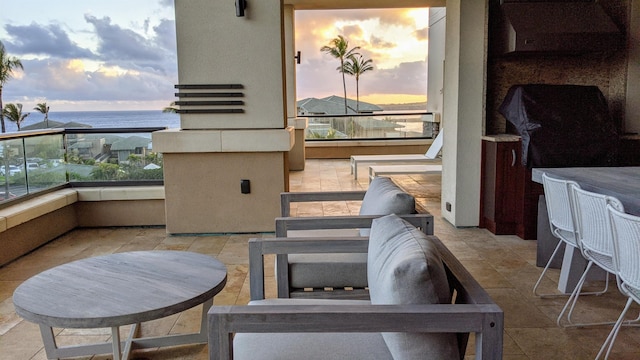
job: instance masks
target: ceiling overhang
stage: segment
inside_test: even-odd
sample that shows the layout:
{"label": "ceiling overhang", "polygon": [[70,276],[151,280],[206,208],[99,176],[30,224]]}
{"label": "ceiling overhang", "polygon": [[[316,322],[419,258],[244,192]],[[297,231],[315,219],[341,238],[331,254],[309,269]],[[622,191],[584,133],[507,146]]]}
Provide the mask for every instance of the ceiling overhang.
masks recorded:
{"label": "ceiling overhang", "polygon": [[284,5],[293,5],[296,10],[319,10],[342,9],[363,9],[406,8],[446,7],[446,0],[396,0],[392,1],[388,0],[352,0],[348,1],[342,0],[284,0]]}

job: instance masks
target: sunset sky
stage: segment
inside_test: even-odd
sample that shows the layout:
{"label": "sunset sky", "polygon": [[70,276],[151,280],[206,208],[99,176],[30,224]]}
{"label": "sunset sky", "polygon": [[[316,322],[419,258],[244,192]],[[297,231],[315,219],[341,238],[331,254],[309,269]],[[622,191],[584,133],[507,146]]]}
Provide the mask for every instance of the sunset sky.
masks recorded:
{"label": "sunset sky", "polygon": [[[10,55],[21,59],[25,69],[3,87],[3,103],[23,103],[26,110],[45,100],[53,111],[120,110],[160,110],[175,99],[173,85],[178,82],[173,0],[95,0],[69,1],[23,0],[4,4],[0,13],[0,38]],[[428,9],[404,9],[400,10],[338,11],[296,11],[296,49],[302,52],[302,63],[297,66],[298,99],[342,94],[341,76],[336,69],[339,61],[321,52],[320,48],[339,34],[348,38],[351,47],[360,46],[362,55],[373,60],[374,70],[364,73],[360,79],[360,100],[381,104],[425,101]],[[355,99],[355,79],[347,77],[348,96]]]}

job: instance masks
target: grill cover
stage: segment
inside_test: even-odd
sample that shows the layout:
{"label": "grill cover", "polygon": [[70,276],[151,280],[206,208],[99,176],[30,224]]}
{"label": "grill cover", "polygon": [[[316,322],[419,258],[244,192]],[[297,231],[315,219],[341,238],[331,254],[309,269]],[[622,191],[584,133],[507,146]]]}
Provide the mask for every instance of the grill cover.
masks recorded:
{"label": "grill cover", "polygon": [[515,128],[522,139],[522,163],[529,168],[539,167],[616,166],[619,140],[619,133],[609,113],[606,100],[600,90],[595,86],[559,85],[528,84],[512,86],[498,110]]}

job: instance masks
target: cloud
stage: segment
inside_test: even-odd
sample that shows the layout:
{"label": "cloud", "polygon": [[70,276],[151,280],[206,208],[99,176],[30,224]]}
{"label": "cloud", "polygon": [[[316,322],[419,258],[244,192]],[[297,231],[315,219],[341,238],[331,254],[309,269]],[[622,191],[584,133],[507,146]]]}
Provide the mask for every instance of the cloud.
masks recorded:
{"label": "cloud", "polygon": [[411,9],[401,9],[396,11],[380,10],[376,10],[380,13],[377,13],[380,20],[380,23],[384,26],[406,26],[410,27],[415,25],[415,19],[410,15]]}
{"label": "cloud", "polygon": [[[424,22],[423,16],[416,17],[417,12],[410,9],[376,9],[372,10],[309,11],[296,11],[296,49],[307,53],[307,58],[321,58],[318,49],[337,35],[343,35],[348,40],[351,47],[359,46],[374,56],[373,60],[382,63],[383,58],[396,57],[395,63],[386,65],[385,67],[396,65],[401,61],[398,53],[405,50],[400,48],[410,40],[414,39],[414,45],[419,48],[424,48],[422,58],[426,57],[426,38],[429,30],[422,27],[418,28],[418,18]],[[390,62],[386,58],[385,63]],[[418,42],[425,42],[419,45]]]}
{"label": "cloud", "polygon": [[[372,94],[395,94],[422,95],[426,94],[426,74],[427,68],[426,61],[403,62],[391,69],[379,69],[374,66],[374,70],[366,72],[360,76],[359,87],[361,96],[366,96]],[[321,60],[310,60],[298,66],[297,87],[298,99],[310,97],[322,97],[332,95],[343,95],[341,74],[335,70],[335,66],[331,67]],[[355,98],[355,81],[353,77],[346,76],[347,93],[349,97]],[[337,65],[337,61],[331,64]]]}
{"label": "cloud", "polygon": [[414,32],[413,33],[417,40],[423,41],[428,40],[428,38],[429,28],[421,28],[423,29],[419,29]]}
{"label": "cloud", "polygon": [[[364,34],[364,32],[362,28],[358,25],[346,25],[348,26],[344,26],[341,30],[342,35],[347,39],[362,39]],[[353,43],[353,40],[349,41]],[[355,45],[351,44],[349,45],[353,46]]]}
{"label": "cloud", "polygon": [[176,54],[177,45],[176,38],[176,33],[175,20],[162,19],[159,25],[153,27],[155,34],[155,43],[159,46],[167,51],[172,54]]}
{"label": "cloud", "polygon": [[160,61],[162,55],[154,47],[149,44],[149,40],[132,30],[123,28],[118,25],[112,24],[110,17],[104,17],[100,19],[94,16],[86,14],[84,19],[90,24],[94,26],[98,42],[98,52],[102,59],[106,61],[111,60],[142,60],[146,61],[151,60]]}
{"label": "cloud", "polygon": [[171,75],[177,74],[177,60],[175,26],[175,21],[164,19],[157,25],[152,28],[153,32],[146,37],[130,29],[126,29],[111,23],[110,17],[104,17],[100,19],[90,15],[85,15],[85,20],[94,27],[98,45],[97,51],[100,60],[104,61],[106,65],[133,69],[143,71],[152,71],[160,74]]}
{"label": "cloud", "polygon": [[417,61],[413,62],[408,62],[400,63],[397,67],[389,69],[376,69],[372,71],[364,73],[360,78],[360,90],[364,95],[376,93],[381,94],[405,94],[422,95],[426,94],[427,79],[426,76],[427,66],[426,61]]}
{"label": "cloud", "polygon": [[71,40],[66,32],[58,24],[42,25],[35,23],[31,23],[30,25],[16,26],[8,24],[4,26],[6,31],[13,40],[4,41],[8,51],[21,55],[29,54],[50,56],[60,58],[84,58],[89,59],[97,57],[89,50],[81,47]]}
{"label": "cloud", "polygon": [[[8,82],[3,90],[5,102],[21,102],[28,106],[31,101],[86,102],[159,101],[168,103],[173,100],[173,84],[177,83],[175,20],[139,17],[134,26],[117,23],[117,17],[84,15],[84,30],[71,30],[64,24],[3,25],[9,36],[4,42],[9,52],[23,58],[24,70],[20,78]],[[302,64],[296,66],[298,97],[342,95],[342,79],[336,68],[339,63],[319,50],[338,34],[347,36],[351,47],[360,46],[359,52],[366,58],[373,59],[374,70],[363,74],[360,81],[361,97],[370,94],[426,94],[426,66],[423,61],[411,61],[426,58],[426,43],[415,42],[405,46],[424,50],[424,54],[407,60],[400,45],[401,40],[412,38],[424,39],[426,29],[418,29],[408,11],[390,10],[350,11],[296,11],[296,50],[302,51]],[[355,98],[355,80],[347,76],[348,95]],[[81,47],[74,40],[81,41],[79,35],[94,42],[90,49]],[[173,7],[173,0],[156,0],[161,6]]]}
{"label": "cloud", "polygon": [[[361,96],[385,94],[426,95],[426,63],[427,47],[426,36],[429,32],[416,22],[416,13],[409,10],[384,10],[357,11],[296,11],[296,50],[302,51],[302,63],[297,66],[296,78],[298,99],[309,97],[322,97],[330,95],[342,95],[342,77],[336,69],[339,65],[337,60],[321,53],[319,49],[339,34],[344,35],[349,42],[350,47],[360,46],[359,51],[365,59],[373,59],[374,70],[361,74],[359,87]],[[355,98],[355,81],[353,77],[346,76],[348,97]]]}
{"label": "cloud", "polygon": [[[21,102],[25,104],[43,99],[51,102],[60,101],[152,101],[166,98],[168,104],[173,98],[173,84],[177,83],[177,74],[175,24],[174,20],[162,19],[150,28],[144,36],[132,30],[123,28],[112,23],[109,17],[99,18],[85,14],[85,20],[94,27],[97,44],[95,53],[80,47],[72,41],[64,29],[55,24],[45,25],[33,24],[26,26],[4,26],[13,39],[5,44],[11,53],[21,55],[24,70],[19,81],[11,81],[6,84],[4,95],[6,102]],[[42,55],[35,58],[26,55]]]}
{"label": "cloud", "polygon": [[302,17],[327,17],[332,19],[332,21],[362,21],[372,19],[379,19],[380,24],[384,26],[412,26],[414,22],[413,18],[409,15],[410,9],[353,9],[351,10],[327,10],[329,11],[318,10],[298,11],[304,14],[299,15]]}
{"label": "cloud", "polygon": [[23,62],[27,75],[21,81],[9,82],[5,85],[4,97],[6,102],[26,102],[44,98],[48,101],[70,100],[75,101],[147,101],[161,99],[170,99],[173,95],[173,80],[164,76],[160,76],[151,72],[139,72],[128,70],[103,67],[91,71],[86,68],[81,60],[68,60],[58,59],[38,60],[24,60]]}
{"label": "cloud", "polygon": [[385,41],[385,40],[374,35],[373,34],[370,38],[370,43],[373,47],[378,48],[392,48],[396,46],[396,44],[392,42]]}

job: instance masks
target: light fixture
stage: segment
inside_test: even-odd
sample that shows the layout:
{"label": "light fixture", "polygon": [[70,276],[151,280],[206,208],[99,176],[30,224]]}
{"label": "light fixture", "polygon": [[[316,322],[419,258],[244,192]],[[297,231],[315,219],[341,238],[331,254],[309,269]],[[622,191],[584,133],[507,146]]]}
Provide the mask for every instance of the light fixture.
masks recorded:
{"label": "light fixture", "polygon": [[245,10],[247,6],[247,0],[235,0],[236,16],[239,17],[244,17],[245,15]]}

